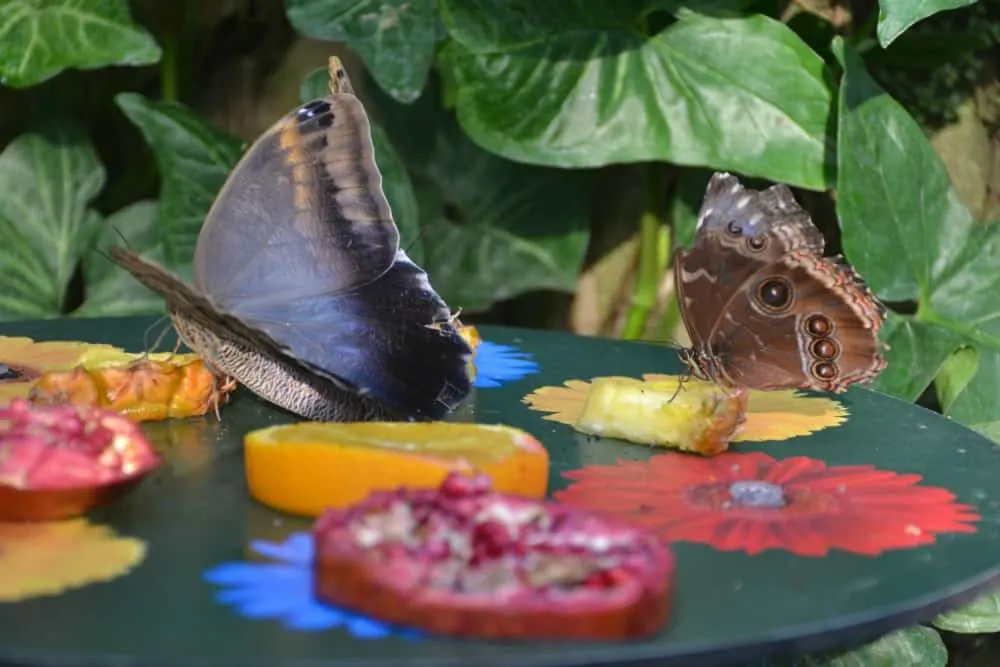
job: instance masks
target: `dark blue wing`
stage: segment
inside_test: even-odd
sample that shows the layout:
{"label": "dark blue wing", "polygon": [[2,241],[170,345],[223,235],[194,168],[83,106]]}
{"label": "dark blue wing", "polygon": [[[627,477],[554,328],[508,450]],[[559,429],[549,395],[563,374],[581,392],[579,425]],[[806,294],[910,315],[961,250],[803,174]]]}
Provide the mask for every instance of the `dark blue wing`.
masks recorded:
{"label": "dark blue wing", "polygon": [[472,351],[449,322],[451,315],[446,305],[431,287],[425,273],[400,250],[392,267],[377,280],[348,291],[284,300],[241,309],[239,316],[245,323],[266,333],[285,347],[290,357],[318,374],[352,386],[361,394],[369,396],[403,413],[428,419],[439,419],[472,389],[466,366]]}

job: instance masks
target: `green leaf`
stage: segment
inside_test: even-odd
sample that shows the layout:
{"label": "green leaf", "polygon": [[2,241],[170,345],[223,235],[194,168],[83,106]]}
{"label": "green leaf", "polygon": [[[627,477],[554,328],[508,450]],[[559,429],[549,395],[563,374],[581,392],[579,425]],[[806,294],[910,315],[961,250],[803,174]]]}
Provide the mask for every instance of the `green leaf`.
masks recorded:
{"label": "green leaf", "polygon": [[903,316],[891,312],[880,337],[889,345],[888,366],[874,383],[874,387],[886,393],[914,402],[935,378],[951,353],[965,343],[961,334],[947,331],[909,316]]}
{"label": "green leaf", "polygon": [[[833,98],[824,61],[783,24],[761,15],[738,18],[718,18],[690,12],[652,37],[635,30],[642,17],[635,14],[636,2],[598,2],[511,4],[524,10],[516,20],[537,22],[546,27],[544,39],[530,32],[512,43],[488,34],[477,12],[486,11],[499,22],[514,21],[502,0],[442,0],[443,14],[455,39],[440,53],[446,79],[454,79],[456,107],[461,125],[480,146],[512,160],[565,167],[593,167],[611,163],[656,160],[734,171],[814,189],[824,189],[833,143],[826,140]],[[495,47],[491,52],[476,52],[487,46]]]}
{"label": "green leaf", "polygon": [[939,634],[931,628],[915,626],[885,636],[860,648],[831,657],[805,657],[796,662],[802,667],[946,667],[948,660],[947,649]]}
{"label": "green leaf", "polygon": [[997,443],[1000,444],[1000,421],[992,421],[976,424],[971,424],[970,427],[974,430]]}
{"label": "green leaf", "polygon": [[592,172],[524,166],[501,158],[478,148],[462,131],[452,115],[441,109],[436,88],[429,88],[415,105],[402,106],[385,99],[377,106],[385,128],[410,171],[419,203],[420,227],[425,239],[425,265],[434,285],[451,306],[469,311],[484,310],[494,303],[532,290],[547,289],[573,292],[588,241]]}
{"label": "green leaf", "polygon": [[996,285],[1000,284],[1000,224],[977,225],[961,202],[940,159],[915,121],[868,76],[858,55],[838,37],[833,47],[844,68],[839,114],[838,215],[843,233],[843,246],[847,256],[881,297],[890,301],[915,300],[919,310],[899,329],[887,327],[886,338],[890,343],[889,367],[878,380],[880,389],[911,398],[937,375],[951,354],[960,347],[973,346],[978,354],[978,370],[958,383],[951,377],[951,390],[960,385],[965,389],[947,396],[947,414],[964,423],[988,422],[995,414],[995,392],[1000,383],[1000,302],[995,298]]}
{"label": "green leaf", "polygon": [[940,615],[934,619],[933,625],[939,629],[957,633],[975,634],[1000,632],[1000,592],[992,592],[978,598],[972,603],[959,609]]}
{"label": "green leaf", "polygon": [[62,312],[66,290],[80,259],[92,246],[101,228],[102,218],[89,205],[104,187],[105,171],[88,138],[78,126],[68,122],[48,123],[13,140],[0,155],[0,250],[0,319],[57,316]]}
{"label": "green leaf", "polygon": [[952,186],[946,169],[916,121],[868,76],[860,59],[851,49],[844,48],[845,72],[840,95],[837,210],[844,236],[843,245],[846,254],[878,294],[891,301],[925,299],[951,258],[959,253],[974,223]]}
{"label": "green leaf", "polygon": [[158,214],[163,243],[163,259],[170,269],[190,264],[202,223],[223,184],[243,152],[242,142],[210,125],[182,104],[171,102],[153,102],[136,93],[121,93],[114,98],[119,107],[139,129],[152,149],[161,175],[161,194]]}
{"label": "green leaf", "polygon": [[885,48],[914,24],[932,15],[942,11],[973,5],[978,0],[879,0],[879,14],[877,34],[880,45]]}
{"label": "green leaf", "polygon": [[539,3],[534,0],[444,0],[439,3],[442,17],[452,38],[474,53],[490,53],[537,45],[550,39],[555,34],[589,31],[594,32],[612,30],[632,31],[642,28],[651,14],[658,11],[666,11],[675,16],[685,16],[693,12],[707,15],[731,15],[750,4],[753,0],[565,0],[545,4],[543,11],[539,11]]}
{"label": "green leaf", "polygon": [[157,314],[164,312],[164,300],[143,286],[129,274],[113,263],[103,254],[110,246],[122,246],[122,237],[128,240],[128,247],[146,259],[159,263],[163,263],[163,253],[157,218],[158,202],[146,200],[134,203],[120,210],[108,218],[103,227],[103,231],[94,248],[84,259],[83,272],[85,287],[85,301],[72,315],[83,317],[106,317]]}
{"label": "green leaf", "polygon": [[43,82],[67,68],[94,69],[112,65],[148,65],[159,61],[162,51],[152,36],[141,27],[133,23],[126,0],[8,0],[0,4],[0,83],[15,87],[27,87]]}
{"label": "green leaf", "polygon": [[408,103],[416,99],[422,91],[432,64],[437,40],[438,16],[434,0],[286,0],[286,11],[291,24],[301,34],[310,38],[344,43],[361,56],[377,84],[397,101]]}
{"label": "green leaf", "polygon": [[[390,204],[393,217],[400,231],[400,244],[414,262],[420,265],[424,262],[423,240],[420,234],[418,206],[414,190],[404,163],[397,153],[381,125],[373,119],[369,118],[376,161],[382,176],[382,184],[385,195]],[[300,101],[304,102],[325,96],[328,82],[328,72],[324,67],[310,73],[302,82],[300,89]]]}
{"label": "green leaf", "polygon": [[979,355],[977,350],[970,346],[963,346],[952,353],[943,364],[935,381],[936,392],[945,413],[949,412],[952,406],[958,398],[966,389],[978,370],[979,362]]}
{"label": "green leaf", "polygon": [[680,171],[675,187],[670,216],[673,230],[673,248],[687,247],[693,242],[698,215],[704,196],[707,185],[713,173],[710,169],[687,168]]}

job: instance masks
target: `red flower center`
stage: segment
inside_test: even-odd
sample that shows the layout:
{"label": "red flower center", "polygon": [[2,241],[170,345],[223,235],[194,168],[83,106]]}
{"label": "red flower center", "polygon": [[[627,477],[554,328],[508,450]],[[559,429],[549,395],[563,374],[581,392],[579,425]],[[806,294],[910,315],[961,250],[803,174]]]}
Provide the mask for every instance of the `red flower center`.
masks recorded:
{"label": "red flower center", "polygon": [[687,491],[688,500],[695,505],[708,509],[721,510],[745,508],[750,509],[781,509],[789,503],[784,491],[780,485],[760,480],[741,480],[729,483],[723,482],[693,486]]}

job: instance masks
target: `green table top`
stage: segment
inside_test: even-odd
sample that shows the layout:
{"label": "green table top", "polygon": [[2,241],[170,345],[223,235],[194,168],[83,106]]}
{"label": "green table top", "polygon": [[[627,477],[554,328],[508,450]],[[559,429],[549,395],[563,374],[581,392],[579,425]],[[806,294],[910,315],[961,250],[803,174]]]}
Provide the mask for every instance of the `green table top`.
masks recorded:
{"label": "green table top", "polygon": [[[683,371],[672,349],[550,332],[481,327],[487,345],[477,389],[454,418],[504,423],[528,430],[546,445],[552,460],[550,488],[561,500],[633,517],[671,542],[679,563],[671,622],[652,640],[623,643],[493,642],[423,637],[317,604],[308,599],[308,521],[278,514],[249,500],[243,473],[242,435],[251,429],[297,420],[241,390],[223,410],[221,424],[213,416],[146,424],[143,429],[162,450],[167,463],[127,498],[91,514],[87,528],[67,536],[10,543],[12,527],[0,525],[0,665],[98,665],[276,667],[509,665],[513,666],[746,664],[761,658],[852,646],[959,606],[995,583],[1000,575],[1000,451],[982,436],[922,408],[862,388],[823,398],[754,397],[748,431],[755,440],[735,442],[730,452],[708,460],[578,434],[566,423],[580,394],[580,381],[607,375],[631,376]],[[0,335],[108,343],[142,351],[151,318],[13,323],[0,326]],[[136,562],[132,568],[56,594],[4,602],[4,572],[56,579],[88,559],[88,549],[102,540],[106,564],[128,551]],[[719,508],[697,494],[711,480],[767,480],[791,499],[784,507]]]}

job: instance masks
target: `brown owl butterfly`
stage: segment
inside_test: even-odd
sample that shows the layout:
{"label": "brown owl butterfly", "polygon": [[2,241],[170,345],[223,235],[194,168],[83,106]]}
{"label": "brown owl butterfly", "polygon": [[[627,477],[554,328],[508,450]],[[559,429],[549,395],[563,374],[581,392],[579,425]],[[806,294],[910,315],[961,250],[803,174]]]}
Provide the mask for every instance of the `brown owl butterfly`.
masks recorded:
{"label": "brown owl butterfly", "polygon": [[189,286],[162,268],[122,248],[111,248],[110,258],[165,299],[172,322],[185,343],[217,371],[232,377],[266,400],[307,418],[349,421],[374,419],[425,420],[442,418],[471,391],[466,365],[472,352],[457,331],[449,308],[432,287],[425,272],[406,255],[382,187],[366,113],[338,59],[330,58],[330,93],[290,112],[261,136],[242,158],[220,192],[201,229],[194,254],[194,284]]}
{"label": "brown owl butterfly", "polygon": [[682,317],[693,346],[680,352],[694,376],[726,385],[765,390],[802,388],[841,393],[851,384],[871,381],[887,366],[877,336],[887,312],[858,274],[839,257],[823,258],[824,237],[784,184],[761,191],[745,189],[733,175],[717,172],[710,180],[699,214],[693,247],[675,252],[674,275]]}

